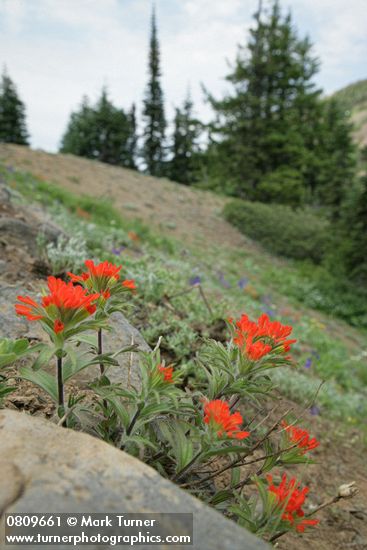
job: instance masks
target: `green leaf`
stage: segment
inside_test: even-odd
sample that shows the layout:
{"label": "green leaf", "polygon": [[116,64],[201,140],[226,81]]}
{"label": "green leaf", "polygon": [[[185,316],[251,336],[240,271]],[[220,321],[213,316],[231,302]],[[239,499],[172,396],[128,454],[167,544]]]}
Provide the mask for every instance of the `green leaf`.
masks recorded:
{"label": "green leaf", "polygon": [[49,394],[56,403],[58,400],[58,394],[56,381],[54,377],[50,374],[44,371],[35,371],[31,368],[27,367],[23,367],[19,369],[19,377],[23,379],[27,380],[37,385],[42,388],[45,392]]}
{"label": "green leaf", "polygon": [[218,506],[217,505],[230,500],[233,498],[233,494],[231,491],[225,490],[221,490],[216,493],[210,500],[210,504],[214,506]]}
{"label": "green leaf", "polygon": [[0,355],[0,368],[9,365],[15,361],[18,357],[15,353],[6,353],[8,354],[4,354]]}
{"label": "green leaf", "polygon": [[240,479],[241,471],[240,467],[233,467],[231,471],[231,486],[233,487],[237,485],[239,483]]}
{"label": "green leaf", "polygon": [[32,366],[33,370],[37,370],[49,364],[50,361],[52,357],[55,353],[55,347],[52,346],[52,347],[45,344],[43,348],[40,352],[37,358],[34,362]]}
{"label": "green leaf", "polygon": [[20,339],[16,341],[15,342],[13,346],[13,350],[17,355],[21,355],[22,354],[28,349],[29,343],[27,339]]}
{"label": "green leaf", "polygon": [[241,454],[247,451],[247,447],[243,446],[233,446],[235,445],[231,446],[219,448],[212,449],[212,450],[205,453],[205,457],[207,458],[211,456],[216,455],[220,456],[233,453],[237,454]]}
{"label": "green leaf", "polygon": [[73,337],[73,341],[83,343],[85,343],[96,349],[98,348],[97,337],[96,335],[89,335],[84,333],[80,333],[82,334],[78,334],[74,339]]}
{"label": "green leaf", "polygon": [[16,387],[4,386],[0,386],[0,398],[2,398],[6,396],[8,394],[12,392],[16,389]]}

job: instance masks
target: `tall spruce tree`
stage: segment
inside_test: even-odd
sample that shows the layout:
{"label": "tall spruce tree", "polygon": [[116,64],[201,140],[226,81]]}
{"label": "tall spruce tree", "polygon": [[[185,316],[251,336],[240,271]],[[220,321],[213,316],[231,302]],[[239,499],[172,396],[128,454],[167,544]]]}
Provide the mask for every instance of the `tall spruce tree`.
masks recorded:
{"label": "tall spruce tree", "polygon": [[136,161],[137,157],[138,137],[137,130],[136,107],[134,103],[133,103],[130,110],[128,114],[129,132],[129,137],[127,143],[127,161],[126,166],[132,169],[137,169]]}
{"label": "tall spruce tree", "polygon": [[198,157],[199,149],[197,141],[200,130],[199,121],[193,117],[193,104],[189,92],[181,108],[176,108],[171,152],[172,158],[169,163],[168,175],[173,180],[188,185],[195,182],[198,176]]}
{"label": "tall spruce tree", "polygon": [[153,8],[151,23],[151,29],[149,59],[148,68],[149,74],[149,78],[143,105],[143,118],[144,122],[143,139],[143,157],[146,167],[146,171],[150,174],[156,176],[160,176],[164,174],[165,168],[165,137],[166,123],[164,109],[164,99],[160,79],[161,75],[160,66],[160,56],[155,13]]}
{"label": "tall spruce tree", "polygon": [[8,75],[4,68],[1,79],[0,90],[0,142],[14,143],[16,144],[25,145],[29,145],[29,137],[26,125],[25,105],[20,99],[15,85]]}
{"label": "tall spruce tree", "polygon": [[299,39],[293,26],[290,14],[283,16],[278,1],[274,1],[270,13],[265,13],[260,2],[248,45],[240,48],[232,72],[226,78],[234,87],[233,93],[221,100],[209,99],[217,115],[217,121],[213,128],[218,137],[211,146],[214,170],[219,172],[233,194],[253,199],[298,204],[304,200],[305,194],[303,171],[307,154],[302,133],[302,126],[307,124],[316,107],[320,92],[314,87],[313,78],[318,68],[318,63],[311,53],[311,45],[308,39]]}

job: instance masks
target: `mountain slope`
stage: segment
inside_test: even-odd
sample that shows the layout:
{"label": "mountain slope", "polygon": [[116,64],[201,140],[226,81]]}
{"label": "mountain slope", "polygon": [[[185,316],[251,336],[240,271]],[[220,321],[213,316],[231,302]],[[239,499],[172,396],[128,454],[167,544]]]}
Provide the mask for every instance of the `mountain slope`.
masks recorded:
{"label": "mountain slope", "polygon": [[139,218],[164,232],[192,243],[206,246],[210,243],[217,245],[240,246],[246,242],[250,245],[240,233],[221,217],[221,211],[227,199],[206,191],[193,190],[183,185],[177,184],[162,178],[158,179],[130,170],[101,163],[70,155],[51,154],[40,151],[35,151],[23,146],[0,144],[0,159],[6,164],[31,173],[35,176],[46,181],[55,182],[75,194],[85,194],[110,200],[117,209],[121,210],[123,216],[130,219]]}

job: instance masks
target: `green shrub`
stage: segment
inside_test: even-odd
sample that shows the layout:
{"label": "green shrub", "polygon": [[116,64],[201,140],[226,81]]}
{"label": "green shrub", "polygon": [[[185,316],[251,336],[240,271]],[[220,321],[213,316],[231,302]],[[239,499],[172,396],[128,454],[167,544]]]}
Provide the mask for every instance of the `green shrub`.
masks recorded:
{"label": "green shrub", "polygon": [[308,210],[293,210],[289,206],[274,204],[269,205],[257,202],[248,202],[237,199],[227,203],[224,209],[224,215],[227,220],[238,228],[242,233],[259,242],[268,250],[277,254],[296,259],[309,259],[318,263],[322,260],[327,249],[330,238],[328,234],[329,225],[326,220]]}

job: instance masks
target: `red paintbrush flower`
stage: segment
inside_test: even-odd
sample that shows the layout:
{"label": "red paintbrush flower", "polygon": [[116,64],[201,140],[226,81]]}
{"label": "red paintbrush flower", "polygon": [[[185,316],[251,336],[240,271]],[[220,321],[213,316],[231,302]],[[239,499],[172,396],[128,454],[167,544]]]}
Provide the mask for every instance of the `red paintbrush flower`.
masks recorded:
{"label": "red paintbrush flower", "polygon": [[213,400],[204,404],[204,422],[210,426],[216,433],[218,437],[226,436],[230,438],[243,439],[249,436],[251,432],[244,431],[240,431],[240,427],[243,423],[243,419],[240,413],[238,412],[231,414],[228,403],[221,400]]}
{"label": "red paintbrush flower", "polygon": [[245,349],[247,354],[253,361],[257,361],[270,352],[272,349],[271,345],[265,344],[259,340],[253,343],[253,339],[250,335],[246,341],[246,345]]}
{"label": "red paintbrush flower", "polygon": [[52,277],[48,277],[48,285],[50,293],[42,298],[42,304],[44,308],[49,308],[52,304],[61,310],[77,310],[83,308],[87,310],[91,307],[93,308],[92,304],[99,296],[99,294],[88,294],[87,290],[78,285],[74,286],[72,282],[66,284],[63,280]]}
{"label": "red paintbrush flower", "polygon": [[284,353],[289,351],[291,346],[297,340],[292,340],[286,339],[292,331],[292,327],[283,325],[277,321],[272,322],[266,314],[262,314],[259,318],[257,322],[251,321],[248,316],[244,314],[235,324],[235,333],[234,342],[251,360],[256,361],[260,359],[273,350],[278,350]]}
{"label": "red paintbrush flower", "polygon": [[98,298],[100,294],[88,294],[88,290],[84,289],[80,286],[74,286],[72,282],[66,284],[63,280],[53,277],[48,277],[48,287],[49,293],[43,297],[40,304],[28,296],[18,296],[17,298],[21,304],[16,304],[15,308],[18,315],[23,315],[30,321],[43,320],[54,330],[55,334],[61,333],[71,323],[74,325],[95,312],[96,308],[94,303]]}
{"label": "red paintbrush flower", "polygon": [[135,280],[125,280],[122,282],[122,286],[128,289],[132,290],[136,290]]}
{"label": "red paintbrush flower", "polygon": [[120,285],[119,281],[120,277],[120,273],[122,266],[118,266],[106,261],[96,264],[91,260],[86,260],[85,265],[88,270],[79,276],[69,272],[68,274],[72,281],[80,284],[92,292],[99,293],[105,302],[112,297],[116,298],[118,294],[127,289],[134,291],[136,288],[133,280],[124,280]]}
{"label": "red paintbrush flower", "polygon": [[274,341],[275,345],[282,345],[285,352],[289,352],[291,344],[295,343],[297,341],[295,339],[287,340],[287,338],[291,333],[293,329],[291,326],[282,325],[279,321],[270,321],[268,315],[262,314],[258,320],[258,325],[257,336],[263,336],[269,338]]}
{"label": "red paintbrush flower", "polygon": [[81,276],[76,275],[70,272],[68,274],[72,281],[82,283],[92,278],[96,280],[97,288],[94,289],[100,291],[105,290],[106,286],[110,281],[111,278],[117,281],[121,275],[119,273],[122,267],[121,265],[117,266],[107,261],[102,262],[96,265],[93,260],[86,260],[85,264],[87,271],[82,273]]}
{"label": "red paintbrush flower", "polygon": [[302,508],[310,488],[306,487],[300,489],[300,485],[294,477],[287,482],[287,475],[283,473],[282,480],[278,486],[274,485],[272,475],[267,475],[268,484],[268,490],[276,496],[276,502],[277,506],[282,512],[282,519],[296,525],[295,526],[297,531],[302,532],[304,531],[307,525],[312,526],[318,524],[320,520],[312,520],[304,519],[299,522],[299,518],[303,518],[305,514]]}
{"label": "red paintbrush flower", "polygon": [[173,377],[172,379],[173,372],[173,368],[172,366],[168,366],[166,367],[160,364],[160,365],[157,366],[157,370],[161,373],[164,381],[169,383],[173,383]]}
{"label": "red paintbrush flower", "polygon": [[29,297],[18,296],[17,299],[24,304],[28,305],[16,304],[15,306],[16,314],[25,316],[28,320],[33,321],[42,319],[43,317],[39,308],[40,306],[34,300]]}
{"label": "red paintbrush flower", "polygon": [[65,326],[60,319],[56,319],[54,322],[54,330],[56,334],[57,334],[63,331]]}
{"label": "red paintbrush flower", "polygon": [[291,442],[296,444],[302,451],[304,453],[314,449],[319,446],[319,442],[315,438],[311,438],[309,432],[298,427],[293,425],[288,425],[286,421],[282,421],[282,425],[286,431],[289,438]]}

